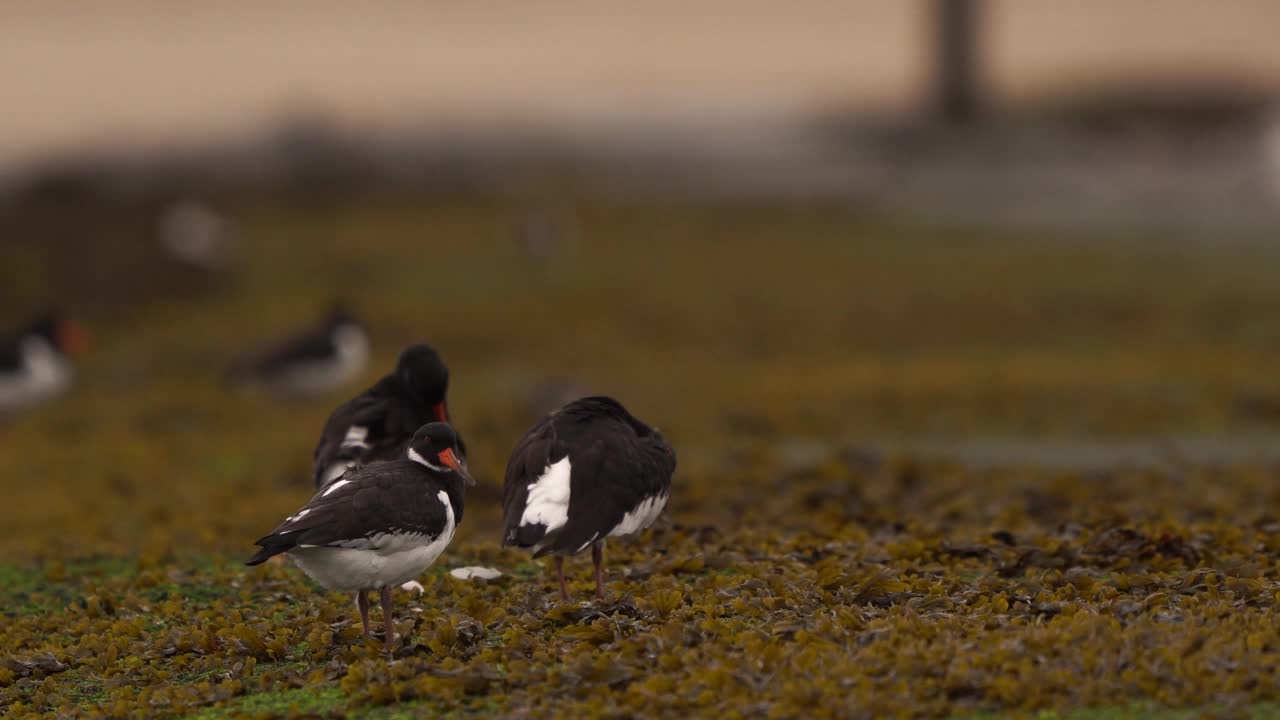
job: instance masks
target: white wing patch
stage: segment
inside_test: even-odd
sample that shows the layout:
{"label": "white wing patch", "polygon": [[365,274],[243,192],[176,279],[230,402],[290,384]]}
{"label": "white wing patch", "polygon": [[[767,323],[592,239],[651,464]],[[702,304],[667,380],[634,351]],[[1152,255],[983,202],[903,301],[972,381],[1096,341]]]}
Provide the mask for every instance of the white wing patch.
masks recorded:
{"label": "white wing patch", "polygon": [[351,483],[351,480],[344,479],[340,479],[325,487],[322,493],[322,497],[327,496],[343,486]]}
{"label": "white wing patch", "polygon": [[0,376],[0,410],[16,409],[63,393],[70,387],[73,373],[70,363],[64,359],[40,337],[30,337],[23,340],[20,348],[23,361],[23,369]]}
{"label": "white wing patch", "polygon": [[351,425],[348,429],[344,438],[341,444],[341,448],[351,448],[368,449],[372,447],[367,441],[368,432],[368,428],[363,426]]}
{"label": "white wing patch", "polygon": [[629,512],[625,513],[621,522],[609,532],[609,536],[617,536],[631,534],[649,527],[661,513],[667,503],[668,495],[664,494],[658,494],[645,499]]}
{"label": "white wing patch", "polygon": [[326,487],[334,480],[340,477],[351,467],[356,463],[349,461],[343,461],[330,464],[322,476],[321,487]]}
{"label": "white wing patch", "polygon": [[570,498],[570,487],[571,465],[567,455],[562,460],[547,466],[542,476],[533,483],[529,484],[525,508],[520,520],[519,526],[543,524],[548,532],[563,526],[567,523]]}

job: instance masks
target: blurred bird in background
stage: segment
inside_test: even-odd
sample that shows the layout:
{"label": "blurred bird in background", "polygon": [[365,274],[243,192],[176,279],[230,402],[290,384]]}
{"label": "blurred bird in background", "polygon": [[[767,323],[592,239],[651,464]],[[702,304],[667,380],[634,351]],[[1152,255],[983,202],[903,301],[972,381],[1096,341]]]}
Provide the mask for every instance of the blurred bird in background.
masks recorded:
{"label": "blurred bird in background", "polygon": [[71,387],[74,373],[70,358],[87,347],[87,334],[79,325],[64,316],[55,309],[40,314],[0,342],[0,415],[55,397],[65,392]]}
{"label": "blurred bird in background", "polygon": [[287,338],[261,351],[237,360],[228,371],[227,379],[234,384],[260,385],[283,395],[305,396],[322,394],[352,381],[365,370],[371,346],[365,327],[343,303],[335,303],[327,315],[318,325]]}

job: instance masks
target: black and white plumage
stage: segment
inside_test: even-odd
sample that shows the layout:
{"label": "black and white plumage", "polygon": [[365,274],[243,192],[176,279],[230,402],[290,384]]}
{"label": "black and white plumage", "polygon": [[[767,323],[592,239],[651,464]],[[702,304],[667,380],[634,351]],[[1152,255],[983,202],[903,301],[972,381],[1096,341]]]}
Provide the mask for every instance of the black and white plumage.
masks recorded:
{"label": "black and white plumage", "polygon": [[596,396],[573,401],[536,423],[517,444],[508,463],[504,485],[504,519],[503,544],[533,548],[535,557],[554,554],[562,597],[569,598],[563,574],[563,557],[592,548],[597,597],[603,597],[601,566],[605,538],[636,533],[652,525],[665,507],[676,462],[675,452],[662,435],[630,414],[620,403],[610,397]]}
{"label": "black and white plumage", "polygon": [[351,313],[341,306],[335,306],[319,325],[280,342],[262,351],[234,362],[227,375],[232,382],[257,383],[284,394],[295,395],[311,395],[323,393],[354,380],[366,368],[370,344],[365,328]]}
{"label": "black and white plumage", "polygon": [[[313,455],[313,479],[318,489],[341,476],[348,467],[363,462],[400,457],[417,429],[428,422],[450,422],[447,406],[448,370],[436,352],[426,344],[417,344],[402,351],[393,372],[383,377],[374,385],[334,410],[326,421]],[[459,439],[460,452],[465,459],[465,444]]]}
{"label": "black and white plumage", "polygon": [[388,650],[392,648],[391,589],[420,575],[445,550],[463,516],[464,485],[473,484],[464,461],[459,457],[455,432],[445,423],[432,423],[419,428],[402,458],[359,466],[316,493],[308,503],[256,543],[262,549],[246,563],[253,566],[284,552],[313,580],[329,590],[355,591],[366,637],[369,631],[367,590],[380,590]]}
{"label": "black and white plumage", "polygon": [[76,324],[54,310],[37,316],[0,343],[0,413],[11,412],[62,394],[71,386],[74,373],[70,356],[82,350],[87,341],[84,331]]}

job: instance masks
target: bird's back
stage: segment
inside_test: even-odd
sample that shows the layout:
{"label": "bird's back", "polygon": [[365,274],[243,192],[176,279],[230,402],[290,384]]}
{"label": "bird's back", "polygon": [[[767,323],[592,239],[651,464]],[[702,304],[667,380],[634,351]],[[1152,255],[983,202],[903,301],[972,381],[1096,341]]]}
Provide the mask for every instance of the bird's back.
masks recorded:
{"label": "bird's back", "polygon": [[675,452],[657,431],[635,418],[613,399],[595,397],[576,401],[536,423],[520,441],[510,457],[504,482],[504,544],[540,547],[540,551],[578,551],[582,543],[588,543],[622,526],[627,515],[647,500],[660,497],[665,498],[675,466]]}
{"label": "bird's back", "polygon": [[313,472],[317,487],[323,485],[327,475],[333,466],[393,459],[400,457],[416,429],[430,420],[429,414],[418,411],[403,399],[394,377],[390,375],[334,410],[327,419],[313,455]]}

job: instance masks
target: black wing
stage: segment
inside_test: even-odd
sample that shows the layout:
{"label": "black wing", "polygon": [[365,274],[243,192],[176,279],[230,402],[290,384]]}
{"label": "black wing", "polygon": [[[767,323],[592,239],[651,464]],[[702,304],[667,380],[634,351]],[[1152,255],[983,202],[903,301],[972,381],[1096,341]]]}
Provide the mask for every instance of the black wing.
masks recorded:
{"label": "black wing", "polygon": [[[594,541],[604,537],[644,500],[668,492],[675,465],[674,452],[655,431],[641,438],[630,424],[621,420],[597,418],[588,423],[577,423],[558,415],[552,415],[535,425],[518,444],[508,464],[504,487],[504,545],[538,546],[535,557],[551,552],[576,553]],[[549,529],[540,524],[519,525],[528,501],[528,487],[543,475],[548,466],[563,459],[567,454],[570,462],[570,495],[565,525]]]}
{"label": "black wing", "polygon": [[24,362],[17,344],[6,342],[0,345],[0,372],[16,372],[24,368]]}
{"label": "black wing", "polygon": [[370,464],[348,474],[318,493],[301,509],[255,543],[263,548],[247,564],[256,565],[275,555],[303,545],[349,547],[377,550],[380,542],[387,542],[386,534],[416,533],[435,538],[446,528],[449,511],[438,494],[443,490],[428,476],[424,476],[428,471],[408,461],[391,461]]}
{"label": "black wing", "polygon": [[528,486],[538,480],[549,465],[563,458],[568,450],[557,441],[552,416],[548,416],[530,428],[517,444],[509,459],[504,480],[503,497],[504,516],[503,545],[531,546],[541,539],[546,529],[539,525],[520,528],[519,524],[527,503]]}
{"label": "black wing", "polygon": [[611,432],[577,444],[569,453],[571,467],[570,498],[567,523],[534,556],[553,552],[578,553],[591,543],[605,537],[621,523],[626,513],[634,510],[645,500],[669,492],[671,477],[674,470],[674,456],[659,437],[642,440]]}
{"label": "black wing", "polygon": [[21,370],[26,366],[21,351],[21,345],[26,333],[20,330],[15,332],[6,332],[0,335],[0,371],[11,372]]}
{"label": "black wing", "polygon": [[[366,391],[336,409],[327,420],[313,455],[313,473],[315,484],[319,488],[328,469],[337,462],[358,462],[374,459],[393,459],[387,453],[388,438],[385,429],[388,402],[383,398]],[[412,432],[404,440],[411,439]]]}
{"label": "black wing", "polygon": [[322,362],[333,357],[336,351],[331,334],[327,329],[310,331],[299,334],[263,351],[242,359],[233,364],[230,374],[232,378],[240,378],[256,376],[269,376],[283,371],[296,364]]}
{"label": "black wing", "polygon": [[[328,469],[336,463],[365,462],[400,458],[413,436],[421,426],[437,420],[434,407],[415,400],[403,388],[392,375],[388,375],[372,387],[335,410],[327,420],[313,455],[313,476],[316,486],[320,486]],[[465,459],[466,448],[459,433],[458,442],[460,452]]]}

